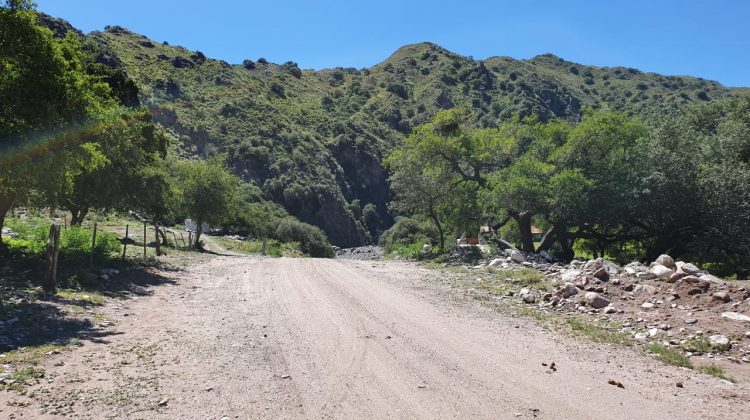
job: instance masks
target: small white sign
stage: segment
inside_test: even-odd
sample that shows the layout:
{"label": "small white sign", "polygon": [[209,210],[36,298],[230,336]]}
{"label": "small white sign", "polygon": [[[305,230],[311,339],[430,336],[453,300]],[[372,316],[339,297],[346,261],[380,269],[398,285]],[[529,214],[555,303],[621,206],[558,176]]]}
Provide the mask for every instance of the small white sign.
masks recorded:
{"label": "small white sign", "polygon": [[193,220],[189,219],[185,219],[184,222],[184,228],[186,232],[197,232],[197,225]]}

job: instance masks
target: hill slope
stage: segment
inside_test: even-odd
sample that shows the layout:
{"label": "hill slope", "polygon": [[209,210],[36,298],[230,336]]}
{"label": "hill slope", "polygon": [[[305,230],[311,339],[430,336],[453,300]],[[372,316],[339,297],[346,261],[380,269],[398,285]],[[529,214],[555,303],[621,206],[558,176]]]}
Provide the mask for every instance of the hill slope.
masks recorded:
{"label": "hill slope", "polygon": [[273,64],[261,59],[232,65],[180,47],[160,44],[117,26],[86,36],[103,50],[100,60],[114,66],[122,66],[139,87],[142,101],[152,110],[156,119],[179,138],[179,152],[187,156],[226,153],[232,166],[245,181],[257,184],[267,197],[285,206],[290,213],[325,230],[333,244],[351,246],[366,242],[393,221],[386,208],[390,197],[386,176],[380,163],[392,145],[441,109],[460,105],[475,109],[478,125],[492,127],[516,114],[525,115],[536,114],[543,120],[556,117],[576,122],[586,107],[619,109],[645,118],[671,112],[688,103],[723,98],[734,91],[712,81],[689,77],[664,76],[623,67],[603,68],[575,64],[547,54],[524,61],[500,56],[480,61],[460,56],[428,42],[402,47],[385,61],[368,69],[301,70],[293,63]]}

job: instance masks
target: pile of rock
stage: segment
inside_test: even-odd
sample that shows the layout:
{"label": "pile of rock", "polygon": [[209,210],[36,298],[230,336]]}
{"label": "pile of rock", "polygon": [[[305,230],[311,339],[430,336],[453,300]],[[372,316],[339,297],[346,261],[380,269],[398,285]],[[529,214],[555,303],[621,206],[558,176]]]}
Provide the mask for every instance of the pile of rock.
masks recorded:
{"label": "pile of rock", "polygon": [[334,249],[336,254],[336,258],[359,260],[381,260],[385,252],[384,248],[377,246],[364,246],[360,247],[339,249]]}
{"label": "pile of rock", "polygon": [[[724,357],[750,362],[750,290],[739,282],[726,282],[691,263],[676,260],[668,255],[662,255],[648,265],[636,262],[621,266],[601,258],[586,261],[576,260],[565,266],[550,262],[543,256],[508,249],[505,254],[472,268],[504,270],[532,267],[542,272],[545,280],[535,291],[533,287],[525,287],[495,299],[519,299],[522,304],[537,306],[540,310],[565,316],[574,315],[606,318],[607,325],[620,325],[620,331],[631,335],[639,342],[657,341],[667,346],[682,349],[689,355],[704,354],[708,357]],[[708,343],[695,349],[691,347],[694,342]]]}

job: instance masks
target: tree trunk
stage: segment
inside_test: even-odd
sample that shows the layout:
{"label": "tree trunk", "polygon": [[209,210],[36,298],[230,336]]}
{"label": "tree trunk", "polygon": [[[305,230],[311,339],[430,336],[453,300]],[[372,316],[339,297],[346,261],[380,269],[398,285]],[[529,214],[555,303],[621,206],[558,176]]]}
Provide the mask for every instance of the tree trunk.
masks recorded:
{"label": "tree trunk", "polygon": [[559,257],[564,261],[569,261],[573,259],[575,253],[572,248],[572,243],[567,228],[563,229],[560,229],[557,235],[562,251]]}
{"label": "tree trunk", "polygon": [[160,235],[159,224],[158,223],[154,223],[155,233],[155,244],[156,254],[157,256],[161,256],[161,240]]}
{"label": "tree trunk", "polygon": [[544,251],[548,251],[557,239],[557,228],[553,225],[544,235],[540,244],[536,251],[538,253]]}
{"label": "tree trunk", "polygon": [[13,197],[5,196],[0,196],[0,246],[2,246],[2,228],[4,224],[8,211],[12,208],[14,200]]}
{"label": "tree trunk", "polygon": [[199,219],[196,224],[197,227],[194,240],[194,246],[196,250],[198,250],[202,249],[200,245],[200,237],[202,233],[203,226],[203,222]]}
{"label": "tree trunk", "polygon": [[531,214],[528,212],[524,212],[522,213],[517,213],[513,216],[517,223],[519,228],[521,239],[522,247],[522,251],[527,252],[534,252],[534,248],[533,237],[531,231]]}
{"label": "tree trunk", "polygon": [[444,252],[445,246],[445,242],[443,229],[441,224],[437,216],[434,212],[431,211],[430,214],[431,219],[433,220],[439,233],[440,238],[440,253]]}
{"label": "tree trunk", "polygon": [[89,210],[88,208],[75,208],[70,210],[71,214],[71,226],[78,226],[80,227],[87,214]]}
{"label": "tree trunk", "polygon": [[45,274],[42,285],[43,290],[47,293],[55,293],[56,289],[56,283],[57,267],[60,245],[60,226],[53,223],[50,227],[50,231],[46,247],[47,265]]}

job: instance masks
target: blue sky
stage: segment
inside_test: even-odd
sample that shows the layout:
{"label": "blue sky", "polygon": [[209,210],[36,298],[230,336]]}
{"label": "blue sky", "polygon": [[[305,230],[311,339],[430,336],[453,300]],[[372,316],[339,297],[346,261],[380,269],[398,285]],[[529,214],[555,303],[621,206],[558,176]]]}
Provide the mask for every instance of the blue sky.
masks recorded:
{"label": "blue sky", "polygon": [[590,65],[609,66],[621,65],[672,75],[691,75],[719,81],[728,86],[750,86],[750,32],[747,28],[750,11],[750,1],[737,0],[563,1],[542,0],[452,1],[432,0],[334,1],[330,0],[284,1],[249,1],[139,0],[117,1],[78,0],[36,0],[41,11],[66,19],[84,31],[102,30],[105,25],[121,25],[155,40],[183,46],[232,63],[264,57],[274,62],[297,61],[302,68],[367,67],[382,61],[402,45],[429,40],[462,55],[484,58],[500,55],[523,59],[550,52],[568,60]]}

